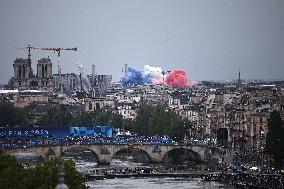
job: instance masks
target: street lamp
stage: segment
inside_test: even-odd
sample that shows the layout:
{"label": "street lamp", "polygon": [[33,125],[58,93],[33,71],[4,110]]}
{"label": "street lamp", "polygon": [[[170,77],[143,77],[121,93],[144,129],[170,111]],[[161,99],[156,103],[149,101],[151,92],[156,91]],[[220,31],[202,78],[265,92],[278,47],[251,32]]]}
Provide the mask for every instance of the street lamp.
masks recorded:
{"label": "street lamp", "polygon": [[55,189],[69,189],[67,185],[65,184],[64,179],[65,173],[64,175],[63,164],[62,154],[63,152],[63,141],[61,141],[60,152],[60,167],[58,175],[59,176],[58,180],[58,184]]}
{"label": "street lamp", "polygon": [[55,189],[69,189],[67,185],[66,185],[64,181],[64,177],[65,175],[63,171],[63,167],[61,166],[60,170],[58,176],[59,174],[59,177],[58,182],[59,182]]}

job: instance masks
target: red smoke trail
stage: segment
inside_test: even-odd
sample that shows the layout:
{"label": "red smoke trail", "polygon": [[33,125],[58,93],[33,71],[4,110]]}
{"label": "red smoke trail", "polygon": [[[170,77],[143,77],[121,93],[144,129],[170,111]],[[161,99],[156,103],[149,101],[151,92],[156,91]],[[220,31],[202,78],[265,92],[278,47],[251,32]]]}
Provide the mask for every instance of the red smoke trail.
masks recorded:
{"label": "red smoke trail", "polygon": [[193,87],[197,85],[197,82],[195,81],[189,82],[185,71],[180,69],[174,69],[166,76],[165,83],[170,86],[180,86],[187,87],[185,86],[192,87]]}

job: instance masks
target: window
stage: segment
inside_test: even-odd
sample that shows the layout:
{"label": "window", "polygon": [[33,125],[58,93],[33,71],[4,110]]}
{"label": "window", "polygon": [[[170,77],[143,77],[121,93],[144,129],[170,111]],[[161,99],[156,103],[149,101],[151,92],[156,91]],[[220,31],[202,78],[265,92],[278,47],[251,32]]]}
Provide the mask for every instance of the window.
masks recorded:
{"label": "window", "polygon": [[44,65],[42,65],[42,73],[41,74],[43,78],[44,76]]}
{"label": "window", "polygon": [[96,110],[100,109],[100,105],[97,101],[96,106]]}

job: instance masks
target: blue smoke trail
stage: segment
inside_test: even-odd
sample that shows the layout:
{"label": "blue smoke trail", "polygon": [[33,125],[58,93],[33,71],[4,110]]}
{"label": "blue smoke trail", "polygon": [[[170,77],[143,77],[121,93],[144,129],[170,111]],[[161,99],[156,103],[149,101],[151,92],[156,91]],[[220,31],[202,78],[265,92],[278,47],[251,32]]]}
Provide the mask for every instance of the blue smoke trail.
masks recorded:
{"label": "blue smoke trail", "polygon": [[128,75],[126,77],[122,77],[121,80],[123,86],[135,86],[140,85],[151,84],[151,77],[150,79],[149,75],[142,75],[144,74],[140,71],[133,69],[135,68],[128,67]]}

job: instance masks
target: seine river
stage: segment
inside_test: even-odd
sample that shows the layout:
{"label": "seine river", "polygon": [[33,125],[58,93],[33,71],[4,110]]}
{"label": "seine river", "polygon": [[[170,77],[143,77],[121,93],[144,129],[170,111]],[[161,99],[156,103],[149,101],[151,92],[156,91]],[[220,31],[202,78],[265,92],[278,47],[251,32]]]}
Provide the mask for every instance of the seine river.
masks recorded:
{"label": "seine river", "polygon": [[[113,179],[97,180],[89,181],[88,184],[91,189],[133,189],[131,188],[140,189],[233,189],[234,187],[226,185],[216,182],[205,182],[198,178],[170,178],[164,177],[166,178],[117,178]],[[130,161],[125,160],[113,159],[110,166],[99,166],[95,163],[84,159],[78,159],[74,161],[76,162],[77,170],[83,173],[89,172],[90,170],[97,169],[107,169],[130,168],[134,168],[140,166],[144,166],[140,163],[134,163]]]}
{"label": "seine river", "polygon": [[[170,178],[164,177],[166,178],[119,178],[113,179],[97,180],[89,181],[88,184],[91,189],[152,189],[222,189],[233,189],[234,187],[226,185],[216,182],[205,182],[198,178]],[[122,169],[126,168],[133,169],[136,167],[147,166],[148,168],[147,162],[143,162],[144,157],[140,153],[137,157],[137,154],[129,154],[125,153],[119,155],[112,160],[110,166],[99,166],[93,161],[91,156],[87,153],[81,153],[76,156],[72,155],[73,152],[66,153],[66,158],[70,158],[75,159],[76,164],[78,171],[85,173],[95,169]]]}
{"label": "seine river", "polygon": [[[98,180],[92,180],[87,183],[91,189],[133,189],[131,188],[140,189],[222,189],[232,189],[235,187],[226,185],[216,182],[205,182],[198,178],[168,178],[166,177],[162,178],[158,178],[153,177],[149,178],[121,178]],[[76,163],[76,167],[79,172],[84,173],[89,173],[95,169],[126,169],[124,168],[132,169],[136,167],[150,166],[144,163],[146,162],[134,162],[138,158],[133,158],[133,154],[129,156],[124,154],[124,155],[116,157],[117,159],[114,158],[109,166],[98,166],[92,154],[87,151],[83,151],[79,152],[67,152],[64,156],[65,159],[73,159]],[[28,161],[32,164],[36,164],[39,158],[32,154],[17,154],[16,157],[20,162],[23,161],[27,162]]]}
{"label": "seine river", "polygon": [[87,184],[93,189],[147,189],[217,189],[221,188],[223,189],[228,188],[226,189],[230,189],[234,188],[230,186],[225,186],[222,184],[215,182],[204,182],[200,179],[180,178],[121,178],[117,179],[111,179],[101,180],[91,181]]}

